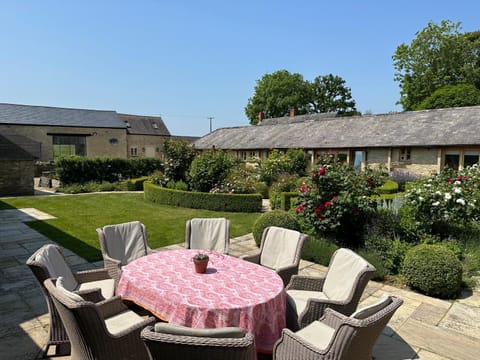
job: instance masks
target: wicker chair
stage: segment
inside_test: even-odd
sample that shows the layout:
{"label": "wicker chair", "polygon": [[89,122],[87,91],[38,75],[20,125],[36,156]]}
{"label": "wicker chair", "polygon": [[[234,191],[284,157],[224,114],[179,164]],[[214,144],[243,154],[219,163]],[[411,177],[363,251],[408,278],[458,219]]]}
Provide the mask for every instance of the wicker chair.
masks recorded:
{"label": "wicker chair", "polygon": [[284,329],[281,337],[274,346],[273,355],[273,360],[294,360],[298,359],[307,360],[319,360],[323,359],[334,360],[371,360],[374,346],[379,336],[396,310],[404,301],[394,296],[385,296],[377,303],[356,312],[349,317],[330,309],[326,309],[322,317],[301,330],[295,333],[288,329]]}
{"label": "wicker chair", "polygon": [[47,279],[44,283],[45,287],[50,294],[53,302],[61,318],[71,342],[71,360],[130,359],[134,360],[149,359],[148,351],[140,337],[140,333],[143,328],[154,323],[156,318],[144,319],[126,307],[119,296],[97,303],[86,301],[74,293],[70,292],[62,287],[55,285],[55,280]]}
{"label": "wicker chair", "polygon": [[47,303],[50,317],[50,324],[48,337],[46,346],[43,352],[44,358],[47,354],[50,346],[55,345],[55,355],[64,355],[70,353],[70,343],[67,334],[50,296],[43,283],[47,278],[56,278],[61,276],[67,279],[70,286],[70,290],[76,290],[76,292],[91,301],[97,302],[113,296],[115,288],[114,280],[109,277],[106,269],[90,270],[73,273],[67,263],[60,247],[52,244],[48,244],[43,246],[30,256],[26,262],[38,281]]}
{"label": "wicker chair", "polygon": [[195,359],[224,360],[251,360],[255,359],[254,340],[253,334],[245,334],[243,330],[239,328],[196,329],[162,323],[157,323],[155,327],[149,326],[144,329],[141,333],[141,337],[147,346],[153,359],[153,360],[168,359],[197,360]]}
{"label": "wicker chair", "polygon": [[241,257],[245,260],[256,263],[275,270],[283,280],[285,286],[289,283],[292,276],[297,274],[298,270],[304,243],[308,236],[297,231],[273,226],[264,229],[262,237],[259,251],[254,254]]}
{"label": "wicker chair", "polygon": [[118,285],[121,275],[123,266],[140,257],[155,252],[155,251],[149,248],[148,243],[146,229],[145,225],[138,221],[134,221],[120,224],[109,225],[96,229],[100,244],[105,267],[110,275],[115,280]]}
{"label": "wicker chair", "polygon": [[230,221],[224,218],[194,218],[186,222],[186,228],[185,247],[188,249],[194,249],[215,250],[222,253],[228,253],[230,238]]}
{"label": "wicker chair", "polygon": [[368,282],[376,270],[373,266],[361,257],[349,249],[340,248],[333,254],[325,277],[300,276],[296,275],[292,276],[291,281],[286,288],[287,292],[287,310],[286,319],[288,328],[295,331],[306,326],[321,317],[326,308],[331,308],[347,316],[354,312],[360,300],[362,294]]}

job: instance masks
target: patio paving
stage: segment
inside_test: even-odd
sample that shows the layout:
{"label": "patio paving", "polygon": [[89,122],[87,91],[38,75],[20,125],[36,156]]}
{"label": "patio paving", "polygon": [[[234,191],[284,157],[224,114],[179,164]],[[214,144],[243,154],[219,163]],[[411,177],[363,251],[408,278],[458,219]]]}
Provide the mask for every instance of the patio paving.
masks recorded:
{"label": "patio paving", "polygon": [[[480,291],[465,292],[458,300],[450,301],[436,299],[376,282],[370,282],[363,295],[361,305],[372,303],[385,293],[395,294],[403,299],[404,303],[397,311],[380,337],[374,351],[375,359],[380,360],[420,359],[433,360],[475,360],[479,358],[480,350]],[[16,359],[39,359],[47,337],[49,321],[46,304],[39,286],[31,272],[25,264],[28,257],[41,246],[52,241],[27,226],[24,222],[48,216],[33,209],[24,211],[10,209],[0,211],[0,324],[0,358],[5,360]],[[244,236],[232,239],[230,249],[232,255],[237,256],[255,251],[256,246],[250,233]],[[103,262],[89,263],[66,249],[67,260],[74,270],[103,267]],[[326,271],[325,267],[302,260],[300,267],[300,274],[319,275]],[[162,249],[182,248],[182,244],[176,244]],[[56,359],[71,359],[67,357],[56,357]]]}

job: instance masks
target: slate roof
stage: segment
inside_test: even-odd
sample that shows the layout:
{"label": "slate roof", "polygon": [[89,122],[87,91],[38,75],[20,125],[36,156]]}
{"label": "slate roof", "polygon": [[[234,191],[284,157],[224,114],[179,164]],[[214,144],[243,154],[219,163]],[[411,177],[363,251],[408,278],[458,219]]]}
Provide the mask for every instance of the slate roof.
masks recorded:
{"label": "slate roof", "polygon": [[298,122],[302,122],[312,120],[319,120],[329,118],[335,118],[337,114],[336,112],[329,112],[325,113],[309,114],[302,115],[298,115],[293,117],[287,116],[275,118],[268,118],[264,119],[257,124],[261,126],[268,125],[287,124],[293,121]]}
{"label": "slate roof", "polygon": [[0,124],[31,125],[65,126],[74,127],[118,128],[125,128],[124,122],[115,111],[97,110],[62,108],[42,106],[23,105],[0,103]]}
{"label": "slate roof", "polygon": [[13,142],[8,138],[0,133],[0,161],[5,160],[35,160],[35,156],[28,152],[18,145]]}
{"label": "slate roof", "polygon": [[250,149],[275,149],[302,148],[306,149],[319,148],[350,148],[418,146],[443,146],[480,145],[480,106],[416,111],[376,115],[329,118],[319,114],[317,118],[299,122],[293,121],[271,125],[221,128],[214,131],[197,140],[194,144],[197,149],[210,149],[213,145],[217,149],[229,149],[233,150]]}
{"label": "slate roof", "polygon": [[123,121],[126,127],[129,134],[147,135],[170,136],[170,133],[160,116],[146,116],[136,115],[122,114],[118,114]]}
{"label": "slate roof", "polygon": [[41,143],[33,140],[25,136],[16,133],[10,129],[0,129],[0,136],[3,136],[5,139],[21,148],[36,158],[40,158],[41,152]]}

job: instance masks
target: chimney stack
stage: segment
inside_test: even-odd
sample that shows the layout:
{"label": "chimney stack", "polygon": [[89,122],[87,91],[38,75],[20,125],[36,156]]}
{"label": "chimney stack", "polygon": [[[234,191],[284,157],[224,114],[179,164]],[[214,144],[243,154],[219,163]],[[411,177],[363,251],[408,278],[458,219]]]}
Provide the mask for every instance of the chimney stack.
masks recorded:
{"label": "chimney stack", "polygon": [[291,108],[290,111],[290,118],[296,117],[295,116],[295,108]]}

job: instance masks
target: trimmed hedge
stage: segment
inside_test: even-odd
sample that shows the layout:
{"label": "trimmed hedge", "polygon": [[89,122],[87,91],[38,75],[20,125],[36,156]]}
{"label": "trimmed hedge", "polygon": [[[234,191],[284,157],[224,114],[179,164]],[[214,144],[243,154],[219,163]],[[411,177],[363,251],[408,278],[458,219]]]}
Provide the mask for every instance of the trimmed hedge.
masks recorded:
{"label": "trimmed hedge", "polygon": [[260,212],[262,208],[262,196],[259,194],[237,194],[209,193],[185,191],[165,188],[155,185],[148,181],[144,181],[144,195],[145,199],[156,203],[167,205],[199,209],[203,209],[215,211],[240,212]]}
{"label": "trimmed hedge", "polygon": [[437,296],[443,298],[455,298],[460,289],[462,281],[462,264],[453,251],[441,245],[420,244],[414,247],[408,251],[404,259],[402,272],[406,279],[407,284],[427,295],[432,296]]}
{"label": "trimmed hedge", "polygon": [[281,195],[281,209],[287,211],[289,211],[292,207],[296,201],[299,195],[298,191],[294,192],[282,192]]}
{"label": "trimmed hedge", "polygon": [[399,191],[399,187],[398,183],[392,180],[388,179],[383,185],[378,188],[377,189],[378,193],[381,194],[393,194],[398,192]]}
{"label": "trimmed hedge", "polygon": [[128,180],[126,182],[127,190],[130,191],[142,191],[143,189],[143,183],[149,178],[146,176],[142,177]]}
{"label": "trimmed hedge", "polygon": [[300,225],[295,217],[291,214],[283,210],[275,210],[269,211],[263,214],[258,218],[254,224],[252,231],[256,244],[260,247],[261,239],[262,235],[265,228],[271,226],[275,226],[300,231]]}

